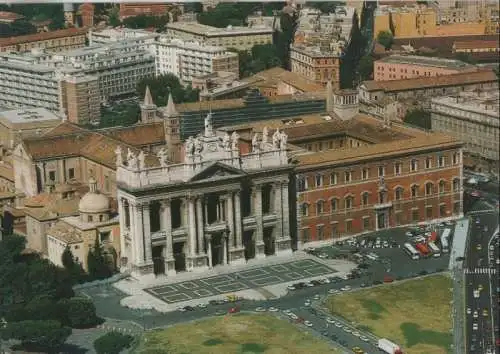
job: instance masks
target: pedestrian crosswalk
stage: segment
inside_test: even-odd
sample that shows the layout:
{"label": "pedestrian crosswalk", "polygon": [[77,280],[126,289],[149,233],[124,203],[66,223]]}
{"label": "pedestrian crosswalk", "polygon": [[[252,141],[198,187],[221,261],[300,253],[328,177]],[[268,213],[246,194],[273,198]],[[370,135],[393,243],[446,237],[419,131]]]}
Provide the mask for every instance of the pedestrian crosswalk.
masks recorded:
{"label": "pedestrian crosswalk", "polygon": [[480,268],[468,269],[469,268],[465,269],[465,274],[495,274],[497,273],[497,269],[495,268]]}

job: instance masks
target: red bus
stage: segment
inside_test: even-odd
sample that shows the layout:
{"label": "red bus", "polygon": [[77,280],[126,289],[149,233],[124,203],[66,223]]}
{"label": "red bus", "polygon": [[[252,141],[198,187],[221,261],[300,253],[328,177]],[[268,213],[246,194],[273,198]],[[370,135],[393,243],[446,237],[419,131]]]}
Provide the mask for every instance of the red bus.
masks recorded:
{"label": "red bus", "polygon": [[438,237],[438,233],[435,231],[433,231],[428,239],[429,242],[434,242],[436,241]]}
{"label": "red bus", "polygon": [[428,256],[430,252],[427,246],[423,243],[416,243],[415,248],[424,256]]}

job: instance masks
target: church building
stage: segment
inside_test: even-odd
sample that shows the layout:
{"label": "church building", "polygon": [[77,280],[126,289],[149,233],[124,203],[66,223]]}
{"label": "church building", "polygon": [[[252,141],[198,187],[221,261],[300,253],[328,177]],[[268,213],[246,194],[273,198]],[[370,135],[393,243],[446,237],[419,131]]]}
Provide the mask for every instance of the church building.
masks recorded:
{"label": "church building", "polygon": [[212,126],[212,117],[209,113],[205,119],[205,131],[196,137],[189,137],[183,145],[181,162],[171,163],[170,153],[165,147],[156,154],[147,156],[144,152],[137,154],[130,150],[125,151],[118,147],[116,151],[117,173],[117,196],[120,220],[121,242],[121,267],[138,276],[167,274],[172,275],[182,271],[202,271],[218,265],[244,264],[246,260],[274,255],[280,253],[291,253],[295,248],[290,226],[291,215],[295,212],[288,207],[295,204],[293,194],[289,190],[293,167],[287,155],[287,135],[280,131],[268,132],[267,128],[253,136],[251,152],[244,154],[240,151],[239,136],[235,131],[216,134]]}

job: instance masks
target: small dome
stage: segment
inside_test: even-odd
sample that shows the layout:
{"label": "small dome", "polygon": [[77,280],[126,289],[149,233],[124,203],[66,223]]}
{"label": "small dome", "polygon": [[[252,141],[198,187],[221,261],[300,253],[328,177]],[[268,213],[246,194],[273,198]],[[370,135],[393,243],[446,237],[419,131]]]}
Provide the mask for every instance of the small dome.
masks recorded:
{"label": "small dome", "polygon": [[110,202],[109,198],[105,195],[100,193],[97,189],[97,184],[94,178],[91,177],[89,180],[89,192],[84,195],[81,199],[79,203],[79,212],[93,214],[106,212],[110,210]]}

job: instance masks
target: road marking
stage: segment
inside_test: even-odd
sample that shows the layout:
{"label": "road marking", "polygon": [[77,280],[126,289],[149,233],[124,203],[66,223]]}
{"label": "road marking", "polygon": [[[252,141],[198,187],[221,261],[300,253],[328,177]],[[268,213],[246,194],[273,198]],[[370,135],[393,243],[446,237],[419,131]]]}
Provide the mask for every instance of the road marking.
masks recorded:
{"label": "road marking", "polygon": [[465,274],[488,274],[488,275],[492,274],[496,274],[497,270],[496,268],[477,268],[471,269],[467,268],[466,270],[465,268]]}

